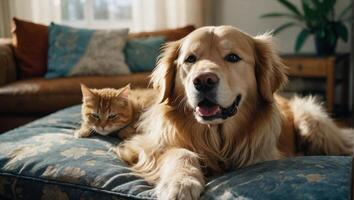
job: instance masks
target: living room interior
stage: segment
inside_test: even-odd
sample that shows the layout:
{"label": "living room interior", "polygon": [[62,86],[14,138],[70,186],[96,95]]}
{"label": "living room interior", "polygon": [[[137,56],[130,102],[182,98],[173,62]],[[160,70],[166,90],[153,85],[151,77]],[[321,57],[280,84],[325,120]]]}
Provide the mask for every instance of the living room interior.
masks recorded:
{"label": "living room interior", "polygon": [[[0,137],[0,151],[5,152],[19,144],[25,146],[9,156],[0,152],[0,197],[4,199],[22,198],[27,199],[90,199],[146,199],[153,198],[153,187],[130,174],[127,167],[108,170],[104,176],[99,176],[106,170],[99,167],[92,169],[99,162],[113,163],[112,152],[107,153],[105,148],[117,144],[117,140],[96,139],[86,140],[77,145],[67,134],[80,126],[80,106],[83,100],[81,83],[95,89],[110,88],[118,89],[130,84],[131,88],[151,88],[150,76],[160,57],[162,47],[169,42],[180,40],[200,27],[227,25],[235,27],[253,36],[268,33],[272,34],[276,49],[288,69],[289,82],[276,93],[287,98],[313,95],[340,128],[354,128],[354,50],[353,21],[354,3],[350,0],[255,0],[251,1],[231,0],[25,0],[0,0]],[[299,199],[332,197],[336,200],[340,195],[353,198],[352,179],[352,159],[334,158],[341,170],[330,172],[312,169],[311,175],[305,179],[310,182],[292,190],[291,194],[305,192],[293,199]],[[255,197],[249,191],[258,187],[257,183],[250,185],[248,190],[240,185],[229,185],[218,178],[205,193],[204,199],[232,199],[238,194],[228,193],[227,187],[238,192],[239,197]],[[286,186],[279,183],[278,176],[270,184],[272,188],[266,188],[267,181],[260,183],[266,194],[258,193],[266,199],[282,199],[288,190]],[[40,157],[41,152],[48,153],[54,148],[66,159]],[[260,169],[266,171],[272,168],[283,170],[281,166],[270,163]],[[251,172],[245,170],[245,174],[237,174],[244,183]],[[30,195],[31,178],[38,181],[33,186],[35,193]],[[111,182],[106,180],[113,174],[123,174],[121,179],[114,176]],[[318,165],[326,166],[327,159],[319,158]],[[341,192],[329,192],[332,184]],[[332,180],[337,176],[347,181],[340,182]],[[79,166],[82,160],[87,164],[87,168]],[[88,146],[96,147],[96,151],[87,150]],[[333,173],[324,179],[322,173]],[[338,194],[339,196],[322,196],[330,193]],[[290,164],[307,165],[298,163],[290,159]],[[315,188],[312,193],[305,188]],[[62,142],[62,148],[55,145]],[[91,160],[90,155],[98,158]],[[300,179],[301,175],[292,174]],[[40,163],[38,159],[46,160]],[[124,178],[130,181],[126,184]]]}
{"label": "living room interior", "polygon": [[[268,2],[260,1],[253,3],[238,1],[212,1],[172,2],[157,1],[153,3],[142,1],[90,1],[86,2],[78,1],[25,1],[14,1],[2,2],[1,35],[3,44],[13,44],[15,35],[13,17],[17,18],[19,23],[25,21],[49,26],[51,22],[81,28],[101,29],[130,27],[130,37],[145,37],[150,35],[140,33],[185,27],[175,39],[179,39],[190,31],[186,26],[200,27],[210,25],[232,25],[254,36],[262,33],[271,31],[290,20],[283,18],[263,18],[262,15],[272,12],[284,12],[284,7],[275,1]],[[24,124],[66,107],[80,103],[80,82],[99,88],[106,87],[120,87],[129,82],[138,86],[147,86],[142,77],[152,70],[153,66],[147,71],[142,70],[134,71],[126,81],[121,82],[107,81],[107,83],[91,81],[89,77],[82,76],[54,79],[43,78],[47,70],[47,52],[42,52],[42,63],[31,61],[32,55],[25,55],[26,49],[17,50],[23,56],[16,55],[16,52],[3,46],[3,51],[11,51],[6,56],[15,56],[7,61],[2,58],[2,75],[0,93],[2,98],[0,119],[2,123],[1,131],[3,132]],[[336,49],[336,59],[331,61],[324,59],[316,60],[316,46],[312,35],[306,40],[298,53],[294,49],[297,36],[301,30],[299,27],[291,27],[275,35],[275,39],[278,50],[290,67],[290,81],[284,91],[286,95],[301,94],[306,95],[310,94],[318,96],[321,101],[325,102],[329,112],[346,124],[353,124],[353,82],[353,70],[350,63],[350,53],[352,37],[350,23],[343,23],[347,28],[347,43],[338,38]],[[31,64],[42,65],[33,67],[42,70],[26,78],[21,77],[21,67],[31,69]],[[333,67],[333,77],[326,74],[320,65],[324,62]],[[344,9],[351,1],[339,1],[335,8],[338,13]],[[38,47],[25,43],[33,39],[26,39],[22,42],[32,47],[32,51]],[[155,58],[150,59],[150,65],[154,65]],[[53,99],[49,100],[47,94],[51,94]],[[157,36],[170,33],[156,33]],[[31,30],[24,29],[24,34]],[[42,37],[35,34],[31,37]],[[302,66],[313,65],[307,68]],[[44,99],[38,98],[43,95]],[[249,9],[253,10],[250,14]],[[133,81],[129,81],[132,77]]]}

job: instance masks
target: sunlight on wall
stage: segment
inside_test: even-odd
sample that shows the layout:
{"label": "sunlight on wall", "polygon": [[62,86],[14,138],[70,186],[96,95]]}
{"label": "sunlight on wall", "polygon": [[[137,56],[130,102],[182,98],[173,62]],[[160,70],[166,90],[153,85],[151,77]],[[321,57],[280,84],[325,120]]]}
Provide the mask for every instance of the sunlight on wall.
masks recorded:
{"label": "sunlight on wall", "polygon": [[[287,19],[276,18],[272,19],[260,19],[261,14],[277,11],[286,11],[286,9],[275,0],[214,0],[214,23],[217,25],[226,24],[235,26],[253,35],[256,35],[271,30],[284,23]],[[282,53],[293,53],[295,39],[300,29],[296,27],[284,31],[276,36],[279,49]],[[303,53],[311,53],[315,52],[314,42],[311,36],[306,42],[301,51]],[[337,52],[349,52],[351,42],[344,43],[339,40],[337,48]],[[337,13],[341,10],[350,3],[350,0],[337,0],[336,9]],[[300,0],[293,1],[291,1],[300,6]],[[347,23],[349,31],[351,29]]]}

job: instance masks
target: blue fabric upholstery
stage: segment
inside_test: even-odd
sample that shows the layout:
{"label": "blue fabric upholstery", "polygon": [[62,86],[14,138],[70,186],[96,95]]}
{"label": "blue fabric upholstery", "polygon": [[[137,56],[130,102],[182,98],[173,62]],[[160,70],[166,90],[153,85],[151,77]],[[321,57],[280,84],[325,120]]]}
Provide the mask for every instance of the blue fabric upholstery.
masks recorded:
{"label": "blue fabric upholstery", "polygon": [[[75,139],[72,132],[79,127],[80,119],[80,105],[63,110],[24,126],[0,135],[0,199],[108,199],[154,199],[153,188],[143,180],[133,175],[127,166],[122,163],[116,156],[113,149],[119,142],[117,138],[98,136],[82,139]],[[270,161],[243,168],[208,181],[202,199],[233,199],[237,198],[244,199],[349,199],[351,193],[352,157],[298,157],[277,161]]]}
{"label": "blue fabric upholstery", "polygon": [[129,67],[132,72],[139,72],[152,71],[156,64],[157,59],[160,53],[160,49],[162,46],[166,41],[164,37],[149,37],[151,38],[135,39],[128,40],[126,45],[124,49],[126,63],[127,63]]}
{"label": "blue fabric upholstery", "polygon": [[107,75],[128,74],[130,71],[124,60],[123,48],[125,46],[128,34],[128,29],[106,30],[95,30],[69,27],[52,23],[49,27],[49,39],[48,62],[48,70],[45,76],[47,78],[53,78],[67,76],[92,75]]}

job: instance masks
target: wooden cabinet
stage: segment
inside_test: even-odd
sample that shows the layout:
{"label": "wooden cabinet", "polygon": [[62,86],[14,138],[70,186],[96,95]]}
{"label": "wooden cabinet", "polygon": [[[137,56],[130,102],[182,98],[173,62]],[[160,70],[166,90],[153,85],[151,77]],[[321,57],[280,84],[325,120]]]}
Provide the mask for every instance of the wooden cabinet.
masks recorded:
{"label": "wooden cabinet", "polygon": [[297,77],[312,78],[324,78],[326,82],[326,106],[328,111],[332,112],[334,105],[334,69],[336,61],[334,56],[325,57],[305,56],[283,56],[284,62],[289,68],[289,76]]}

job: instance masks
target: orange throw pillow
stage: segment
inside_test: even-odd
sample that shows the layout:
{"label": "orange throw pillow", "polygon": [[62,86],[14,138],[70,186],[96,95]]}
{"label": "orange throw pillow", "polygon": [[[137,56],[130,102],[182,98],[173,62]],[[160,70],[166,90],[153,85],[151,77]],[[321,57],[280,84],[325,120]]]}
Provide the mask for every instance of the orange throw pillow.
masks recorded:
{"label": "orange throw pillow", "polygon": [[14,27],[12,32],[13,34],[13,43],[15,55],[19,69],[19,78],[23,79],[28,78],[44,76],[47,69],[47,63],[48,41],[48,27],[46,26],[25,21],[13,17]]}

